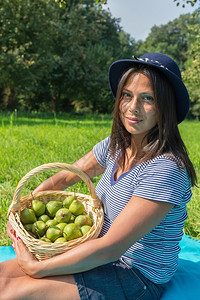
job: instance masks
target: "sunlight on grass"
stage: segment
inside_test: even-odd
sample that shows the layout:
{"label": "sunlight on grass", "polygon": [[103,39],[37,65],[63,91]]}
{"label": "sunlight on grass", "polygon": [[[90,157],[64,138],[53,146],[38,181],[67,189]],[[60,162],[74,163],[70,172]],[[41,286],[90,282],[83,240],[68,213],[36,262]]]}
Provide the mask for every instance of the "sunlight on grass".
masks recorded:
{"label": "sunlight on grass", "polygon": [[[94,145],[110,134],[112,123],[112,117],[108,115],[106,116],[101,115],[71,116],[67,114],[53,115],[55,114],[42,114],[34,113],[20,114],[2,113],[0,116],[2,121],[0,125],[0,134],[1,138],[0,151],[1,154],[0,159],[0,245],[7,245],[11,243],[6,234],[7,210],[12,200],[13,195],[19,180],[34,168],[40,165],[52,162],[57,162],[72,163],[92,149]],[[199,180],[200,176],[200,122],[184,121],[179,127],[184,141],[187,147],[191,159],[194,164]],[[192,199],[188,205],[188,219],[185,224],[185,232],[193,237],[200,239],[200,223],[199,219],[200,211],[200,190],[194,186]],[[53,174],[52,170],[40,174],[31,179],[23,188],[23,195],[29,194],[32,190],[44,180]],[[87,187],[82,181],[71,188],[81,193],[88,193]],[[100,177],[93,179],[94,185],[96,185]]]}

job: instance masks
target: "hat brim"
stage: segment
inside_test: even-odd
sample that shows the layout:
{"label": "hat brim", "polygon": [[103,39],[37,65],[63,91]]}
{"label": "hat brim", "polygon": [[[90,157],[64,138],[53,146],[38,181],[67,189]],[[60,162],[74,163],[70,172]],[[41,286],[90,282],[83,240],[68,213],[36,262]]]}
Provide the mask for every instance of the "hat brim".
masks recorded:
{"label": "hat brim", "polygon": [[172,87],[174,91],[175,95],[176,102],[176,106],[177,122],[180,123],[184,120],[187,115],[189,111],[190,103],[189,95],[187,90],[184,84],[181,79],[172,72],[170,70],[166,69],[163,67],[148,62],[129,59],[123,59],[115,62],[110,66],[109,71],[109,82],[110,88],[115,98],[117,91],[119,82],[123,74],[130,68],[139,64],[147,65],[159,70],[166,76]]}

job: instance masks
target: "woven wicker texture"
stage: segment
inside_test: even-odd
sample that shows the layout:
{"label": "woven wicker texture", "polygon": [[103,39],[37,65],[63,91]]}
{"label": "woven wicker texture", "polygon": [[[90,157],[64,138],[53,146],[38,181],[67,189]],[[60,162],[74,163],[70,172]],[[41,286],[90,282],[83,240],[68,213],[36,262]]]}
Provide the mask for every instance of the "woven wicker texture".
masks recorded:
{"label": "woven wicker texture", "polygon": [[[60,163],[48,163],[40,166],[32,170],[23,177],[18,184],[14,194],[13,199],[8,211],[8,219],[16,233],[16,235],[20,237],[31,253],[39,260],[43,260],[60,254],[88,240],[97,238],[102,228],[104,216],[102,204],[96,193],[95,188],[88,175],[83,172],[78,168],[68,164]],[[48,243],[32,237],[25,229],[20,220],[21,211],[25,208],[30,208],[33,199],[39,200],[46,204],[53,200],[62,201],[69,195],[74,195],[76,199],[82,202],[85,208],[85,213],[89,214],[93,221],[93,225],[90,231],[82,237],[63,243]],[[64,191],[45,191],[27,195],[28,196],[21,197],[21,195],[24,185],[34,176],[39,173],[49,170],[53,170],[54,169],[63,169],[74,173],[84,181],[89,189],[90,195],[83,194]]]}

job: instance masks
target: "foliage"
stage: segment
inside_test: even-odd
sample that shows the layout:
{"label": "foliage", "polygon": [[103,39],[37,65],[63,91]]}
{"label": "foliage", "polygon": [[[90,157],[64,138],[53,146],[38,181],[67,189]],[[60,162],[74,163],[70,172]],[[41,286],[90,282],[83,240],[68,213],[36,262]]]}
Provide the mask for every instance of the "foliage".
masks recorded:
{"label": "foliage", "polygon": [[91,0],[79,1],[68,1],[67,9],[62,9],[52,0],[40,0],[36,1],[26,0],[0,0],[1,28],[1,35],[0,46],[1,50],[0,61],[0,90],[2,95],[1,108],[11,109],[18,108],[29,110],[69,111],[77,106],[80,110],[81,105],[91,111],[107,112],[112,110],[112,96],[108,89],[107,76],[108,67],[112,61],[122,56],[124,50],[126,55],[131,56],[132,52],[132,41],[129,41],[129,36],[124,33],[127,43],[126,48],[121,40],[119,20],[112,18],[109,12],[103,10]]}
{"label": "foliage", "polygon": [[[147,52],[162,52],[174,58],[182,70],[190,66],[188,55],[189,46],[196,42],[196,35],[187,27],[199,24],[198,12],[183,15],[165,25],[152,27],[150,34],[145,41],[137,41],[121,29],[119,19],[113,18],[110,12],[102,9],[101,5],[105,0],[63,0],[65,5],[62,10],[59,5],[62,0],[39,0],[35,1],[27,0],[0,0],[0,110],[8,109],[12,110],[17,109],[30,111],[34,110],[41,111],[59,112],[63,111],[111,113],[113,106],[113,98],[109,89],[107,77],[108,68],[113,61],[122,58],[130,58],[134,55],[139,56]],[[187,79],[191,97],[191,105],[190,117],[199,118],[198,98],[199,92],[198,86],[193,84]],[[196,67],[192,72],[196,71]]]}
{"label": "foliage", "polygon": [[172,0],[177,3],[176,4],[178,7],[182,1],[182,7],[185,7],[185,2],[187,4],[191,4],[189,5],[194,6],[197,2],[197,0],[182,0],[181,2],[178,0]]}
{"label": "foliage", "polygon": [[52,46],[51,37],[53,33],[53,28],[49,17],[56,19],[58,13],[49,5],[49,1],[42,0],[38,1],[34,1],[28,0],[24,1],[18,0],[0,0],[1,28],[1,38],[0,42],[1,50],[0,61],[1,87],[3,92],[8,91],[4,94],[3,105],[8,108],[18,107],[19,102],[25,108],[29,107],[31,100],[35,97],[39,90],[45,89],[43,85],[38,86],[38,82],[42,80],[44,82],[53,67],[54,61],[51,61],[49,52]]}
{"label": "foliage", "polygon": [[[65,9],[67,8],[65,7],[69,7],[73,5],[78,5],[76,4],[80,3],[80,0],[55,0],[55,1],[59,6],[60,8]],[[101,5],[102,4],[106,4],[107,2],[107,0],[93,0],[93,3]]]}
{"label": "foliage", "polygon": [[183,73],[183,79],[184,79],[188,89],[192,103],[191,110],[190,114],[194,116],[198,119],[199,119],[200,115],[200,84],[199,86],[200,80],[200,51],[199,53],[200,45],[200,27],[198,23],[197,25],[191,26],[189,28],[191,36],[192,34],[195,38],[195,40],[190,46],[188,52],[188,59],[186,63],[186,69]]}
{"label": "foliage", "polygon": [[190,112],[188,116],[189,118],[193,118],[200,119],[200,89],[199,84],[200,80],[199,59],[200,40],[199,29],[199,17],[197,9],[193,14],[186,14],[182,15],[178,18],[170,22],[165,25],[157,26],[153,26],[149,35],[144,42],[140,45],[139,50],[139,54],[150,52],[159,52],[164,53],[172,57],[176,61],[180,68],[183,74],[183,78],[189,92],[191,101],[191,105]]}
{"label": "foliage", "polygon": [[198,12],[196,11],[192,14],[186,14],[182,15],[174,20],[169,22],[165,25],[158,26],[154,25],[151,29],[150,33],[144,42],[139,49],[141,53],[154,52],[160,52],[170,56],[176,61],[180,68],[184,68],[184,64],[187,59],[187,51],[191,43],[196,39],[194,35],[190,35],[188,32],[188,25],[194,25],[198,23]]}

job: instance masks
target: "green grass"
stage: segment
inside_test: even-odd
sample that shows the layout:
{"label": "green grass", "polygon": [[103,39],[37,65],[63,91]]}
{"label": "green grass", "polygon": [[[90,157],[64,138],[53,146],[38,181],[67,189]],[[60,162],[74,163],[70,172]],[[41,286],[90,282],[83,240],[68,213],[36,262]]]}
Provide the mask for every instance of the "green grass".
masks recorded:
{"label": "green grass", "polygon": [[[10,242],[6,234],[6,217],[8,208],[11,202],[17,185],[20,179],[27,173],[34,168],[40,165],[52,162],[64,162],[70,164],[91,150],[96,143],[110,134],[111,124],[112,121],[110,116],[93,115],[83,116],[58,115],[44,114],[27,114],[17,115],[13,114],[0,114],[0,135],[1,139],[0,148],[0,236],[0,245],[8,245]],[[51,170],[40,174],[31,179],[23,188],[23,195],[29,194],[34,188],[53,173]],[[89,193],[84,183],[80,183],[72,187],[78,192]],[[94,178],[93,181],[95,185],[99,178]]]}
{"label": "green grass", "polygon": [[197,175],[198,183],[198,187],[193,187],[192,189],[192,193],[193,193],[191,201],[188,203],[187,208],[188,214],[188,218],[185,223],[185,227],[184,229],[185,233],[190,235],[191,237],[196,238],[200,241],[200,217],[199,219],[200,213],[200,187],[199,189],[200,181],[200,122],[196,121],[185,121],[181,124],[180,125],[180,129],[181,135],[188,150],[188,151],[190,158],[194,165]]}
{"label": "green grass", "polygon": [[[17,113],[0,113],[0,135],[1,139],[0,148],[0,239],[0,245],[10,245],[10,241],[6,233],[7,211],[10,204],[17,185],[19,181],[27,172],[40,165],[52,162],[63,162],[71,164],[76,160],[92,149],[95,144],[110,134],[112,122],[111,116],[107,115],[81,115],[71,116],[67,114],[58,115],[48,114],[26,113]],[[198,178],[200,178],[200,123],[185,121],[180,126],[181,133],[197,172]],[[200,205],[198,200],[200,199],[200,193],[198,188],[193,188],[193,195],[192,199],[188,205],[188,219],[185,224],[185,233],[189,234],[193,237],[200,239],[200,224],[199,220],[200,210]],[[44,180],[54,173],[51,170],[40,174],[31,179],[23,188],[23,195],[29,194],[32,190]],[[88,193],[86,185],[81,181],[70,189],[75,188],[77,192]],[[95,186],[100,177],[98,177],[92,180]]]}

